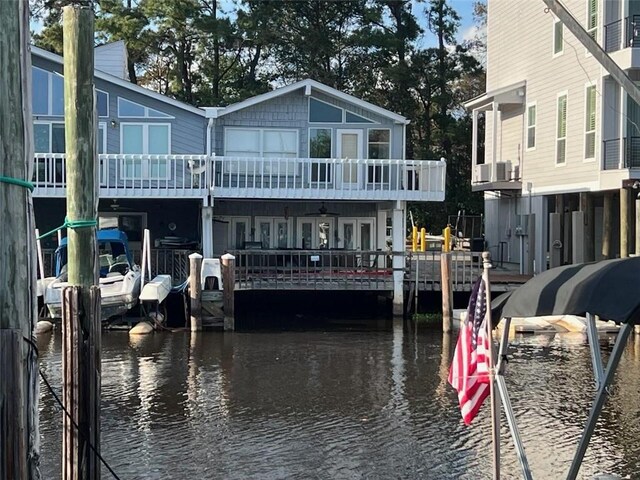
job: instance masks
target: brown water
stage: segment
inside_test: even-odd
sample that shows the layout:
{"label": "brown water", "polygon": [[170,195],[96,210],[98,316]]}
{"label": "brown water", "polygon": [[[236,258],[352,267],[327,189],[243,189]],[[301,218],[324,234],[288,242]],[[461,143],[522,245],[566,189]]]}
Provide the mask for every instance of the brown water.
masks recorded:
{"label": "brown water", "polygon": [[[453,346],[437,332],[414,333],[392,326],[383,331],[327,331],[272,333],[204,333],[193,337],[188,333],[162,333],[134,339],[123,333],[104,332],[102,348],[102,453],[121,479],[479,479],[491,477],[490,419],[487,405],[470,428],[461,423],[454,390],[445,382]],[[565,476],[588,410],[593,388],[589,351],[582,335],[518,337],[509,362],[507,381],[535,479],[559,479]],[[614,386],[581,471],[581,479],[603,471],[640,479],[640,340],[632,339],[623,357]],[[41,388],[41,446],[43,479],[60,479],[61,414],[50,393]],[[42,369],[56,389],[60,384],[60,335],[39,339]],[[521,478],[518,464],[503,420],[503,479]],[[614,339],[602,339],[605,360]],[[112,478],[104,468],[102,479]]]}

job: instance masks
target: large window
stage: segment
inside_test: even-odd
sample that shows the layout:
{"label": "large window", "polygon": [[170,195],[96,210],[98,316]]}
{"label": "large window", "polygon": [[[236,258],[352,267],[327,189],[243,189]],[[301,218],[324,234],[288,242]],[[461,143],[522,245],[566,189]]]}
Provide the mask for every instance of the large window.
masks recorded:
{"label": "large window", "polygon": [[[166,155],[170,153],[170,124],[142,123],[121,123],[121,154]],[[150,158],[123,159],[122,174],[124,178],[169,179],[170,173],[166,159]]]}
{"label": "large window", "polygon": [[[32,106],[34,115],[49,116],[64,116],[64,80],[61,74],[53,72],[49,72],[33,66],[32,71]],[[100,90],[96,90],[96,106],[99,117],[108,117],[108,94]]]}
{"label": "large window", "polygon": [[309,100],[309,123],[339,123],[362,124],[370,124],[375,122],[367,118],[331,104],[311,97]]}
{"label": "large window", "polygon": [[531,150],[535,149],[536,145],[536,127],[537,107],[538,106],[534,103],[527,105],[527,141],[526,146],[527,150]]}
{"label": "large window", "polygon": [[[309,158],[330,159],[332,156],[332,130],[323,128],[311,128],[309,131]],[[331,164],[323,162],[311,162],[311,182],[331,182]]]}
{"label": "large window", "polygon": [[296,158],[298,155],[298,138],[296,130],[249,129],[229,128],[226,129],[225,156],[244,157]]}
{"label": "large window", "polygon": [[[34,122],[34,153],[65,153],[65,127],[63,122]],[[96,140],[96,145],[98,154],[106,153],[106,123],[99,123]]]}
{"label": "large window", "polygon": [[586,87],[585,97],[585,159],[595,159],[596,132],[596,85],[590,85]]}
{"label": "large window", "polygon": [[554,20],[553,29],[553,51],[554,55],[559,55],[563,53],[564,47],[564,37],[563,39],[564,28],[563,23],[559,20]]}
{"label": "large window", "polygon": [[567,109],[568,97],[566,93],[559,95],[557,99],[557,118],[556,141],[556,164],[564,164],[566,161],[566,147],[567,125]]}
{"label": "large window", "polygon": [[[368,159],[390,159],[390,130],[386,129],[369,129],[368,134]],[[389,182],[389,165],[369,165],[367,171],[367,184],[384,184]]]}

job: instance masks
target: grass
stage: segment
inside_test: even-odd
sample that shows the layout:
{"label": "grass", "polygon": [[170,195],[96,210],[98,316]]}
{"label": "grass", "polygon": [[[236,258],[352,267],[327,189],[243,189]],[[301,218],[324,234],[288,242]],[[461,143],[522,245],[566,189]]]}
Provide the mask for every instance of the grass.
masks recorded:
{"label": "grass", "polygon": [[436,325],[442,323],[442,314],[438,313],[416,313],[412,315],[412,320],[418,324],[429,325]]}

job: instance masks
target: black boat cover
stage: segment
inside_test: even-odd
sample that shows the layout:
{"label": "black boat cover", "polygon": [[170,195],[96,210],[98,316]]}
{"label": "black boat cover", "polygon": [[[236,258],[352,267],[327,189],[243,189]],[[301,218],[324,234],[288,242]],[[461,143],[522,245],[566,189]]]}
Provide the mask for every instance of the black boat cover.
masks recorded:
{"label": "black boat cover", "polygon": [[622,259],[606,260],[597,262],[553,268],[534,277],[514,291],[502,295],[491,301],[492,315],[496,326],[501,318],[530,317],[552,315],[576,315],[583,316],[587,313],[597,315],[603,320],[612,320],[618,323],[640,323],[640,256]]}

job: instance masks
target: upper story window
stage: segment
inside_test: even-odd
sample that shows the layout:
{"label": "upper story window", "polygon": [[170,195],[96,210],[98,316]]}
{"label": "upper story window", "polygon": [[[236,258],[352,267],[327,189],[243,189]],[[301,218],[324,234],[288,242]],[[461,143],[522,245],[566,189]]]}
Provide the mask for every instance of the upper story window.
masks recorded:
{"label": "upper story window", "polygon": [[587,0],[587,32],[591,35],[593,39],[597,41],[598,14],[598,0]]}
{"label": "upper story window", "polygon": [[[65,153],[65,125],[61,122],[34,122],[34,153]],[[99,123],[98,126],[96,141],[96,146],[98,154],[106,153],[106,123]]]}
{"label": "upper story window", "polygon": [[564,31],[564,27],[563,23],[559,20],[555,20],[553,26],[553,52],[554,56],[562,54],[564,49],[564,37],[563,39]]}
{"label": "upper story window", "polygon": [[239,128],[230,128],[225,130],[226,134],[225,141],[225,155],[239,157],[294,158],[298,156],[298,139],[296,130],[249,129]]}
{"label": "upper story window", "polygon": [[[50,72],[36,67],[32,67],[32,109],[34,115],[45,116],[64,116],[64,81],[63,76],[55,72]],[[99,117],[108,117],[108,93],[96,89],[96,106]]]}
{"label": "upper story window", "polygon": [[566,164],[566,147],[567,125],[567,111],[568,95],[565,93],[559,95],[557,99],[557,118],[556,141],[556,164]]}
{"label": "upper story window", "polygon": [[167,114],[120,97],[118,97],[118,117],[125,118],[174,118]]}
{"label": "upper story window", "polygon": [[368,134],[368,159],[390,159],[390,130],[386,129],[369,129]]}
{"label": "upper story window", "polygon": [[585,97],[585,159],[595,159],[596,132],[596,85],[591,85],[586,88]]}
{"label": "upper story window", "polygon": [[527,110],[527,150],[535,149],[536,145],[536,124],[537,108],[536,103],[528,105]]}
{"label": "upper story window", "polygon": [[309,100],[309,123],[338,123],[361,124],[370,124],[375,122],[360,115],[317,99],[311,97]]}

